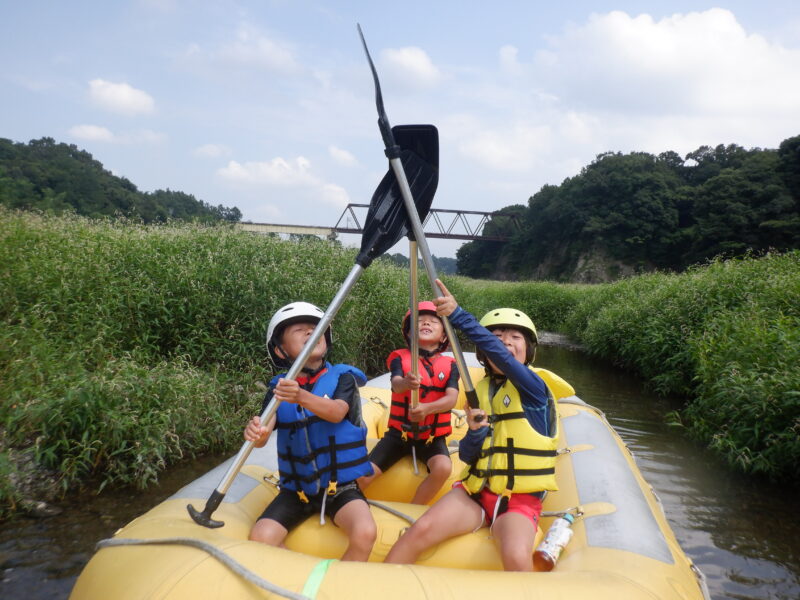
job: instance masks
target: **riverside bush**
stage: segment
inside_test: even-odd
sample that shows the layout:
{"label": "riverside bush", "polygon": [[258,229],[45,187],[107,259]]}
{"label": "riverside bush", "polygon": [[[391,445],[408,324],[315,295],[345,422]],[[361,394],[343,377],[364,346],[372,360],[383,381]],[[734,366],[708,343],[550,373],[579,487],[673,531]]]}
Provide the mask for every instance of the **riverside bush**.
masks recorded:
{"label": "riverside bush", "polygon": [[[143,226],[135,223],[92,221],[74,216],[56,217],[0,210],[0,478],[0,502],[8,505],[17,500],[6,484],[11,470],[8,448],[33,449],[40,465],[51,469],[63,489],[91,481],[98,489],[111,483],[146,485],[167,465],[180,458],[231,447],[241,441],[241,429],[248,416],[259,412],[263,392],[257,392],[255,381],[267,381],[275,371],[267,360],[264,337],[270,317],[282,304],[301,299],[326,307],[354,264],[355,251],[314,239],[296,242],[238,232],[229,227],[186,225]],[[388,351],[402,343],[399,324],[407,304],[407,273],[380,261],[366,271],[343,306],[333,326],[335,344],[331,359],[355,364],[371,372],[381,371]]]}
{"label": "riverside bush", "polygon": [[[15,469],[9,450],[33,452],[41,466],[51,469],[64,491],[80,484],[94,486],[152,483],[164,467],[184,457],[237,446],[245,419],[258,411],[263,393],[255,387],[276,372],[266,359],[264,334],[273,311],[290,301],[305,300],[326,307],[353,266],[355,252],[314,238],[297,242],[239,232],[228,226],[171,225],[153,226],[0,210],[0,507],[14,505],[20,492],[7,482]],[[682,274],[652,274],[597,286],[523,282],[489,282],[449,276],[445,281],[462,305],[479,317],[493,307],[512,306],[529,313],[539,329],[571,333],[594,353],[638,372],[659,392],[684,395],[689,400],[679,419],[688,430],[739,469],[797,481],[799,411],[800,251],[786,254],[711,263]],[[408,271],[378,260],[362,276],[334,321],[332,360],[352,363],[372,374],[385,370],[385,356],[403,343],[399,324],[408,304]],[[420,272],[420,300],[431,297],[426,275]]]}
{"label": "riverside bush", "polygon": [[658,392],[686,397],[686,408],[672,419],[737,469],[800,483],[797,465],[800,461],[800,290],[800,251],[732,260],[716,260],[681,274],[648,274],[603,285],[587,286],[534,283],[500,283],[454,278],[451,286],[460,302],[478,314],[497,305],[515,306],[531,314],[539,328],[560,330],[580,340],[590,352],[638,373]]}

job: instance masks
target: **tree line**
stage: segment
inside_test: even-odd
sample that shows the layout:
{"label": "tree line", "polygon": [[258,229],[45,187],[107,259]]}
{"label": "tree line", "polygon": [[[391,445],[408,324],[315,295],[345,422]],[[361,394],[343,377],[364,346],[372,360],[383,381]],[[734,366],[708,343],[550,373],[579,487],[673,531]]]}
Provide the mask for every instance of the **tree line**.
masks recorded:
{"label": "tree line", "polygon": [[603,254],[640,272],[655,270],[679,271],[717,256],[730,257],[773,250],[781,251],[800,248],[800,135],[783,140],[778,149],[744,148],[736,144],[701,147],[683,157],[671,150],[657,155],[642,152],[601,154],[578,174],[557,185],[546,185],[530,198],[527,206],[515,205],[504,208],[485,226],[485,235],[507,227],[508,214],[516,214],[523,224],[508,243],[473,241],[462,246],[456,254],[459,274],[482,278],[570,280],[579,261],[591,255]]}
{"label": "tree line", "polygon": [[147,224],[162,222],[172,219],[197,221],[207,223],[222,221],[237,222],[241,220],[241,211],[235,207],[213,206],[186,193],[167,189],[143,193],[129,180],[111,173],[89,153],[72,144],[58,143],[52,138],[45,137],[26,143],[17,143],[0,137],[0,204],[16,209],[45,211],[59,214],[68,210],[87,217],[128,217]]}

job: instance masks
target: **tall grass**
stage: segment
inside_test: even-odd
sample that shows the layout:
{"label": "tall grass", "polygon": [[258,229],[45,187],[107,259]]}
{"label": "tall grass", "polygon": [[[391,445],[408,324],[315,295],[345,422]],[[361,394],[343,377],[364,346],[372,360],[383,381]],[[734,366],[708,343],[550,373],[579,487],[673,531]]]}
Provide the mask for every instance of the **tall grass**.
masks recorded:
{"label": "tall grass", "polygon": [[[75,217],[58,218],[1,210],[0,215],[0,399],[0,499],[15,500],[7,483],[13,467],[6,454],[9,447],[33,452],[40,465],[53,470],[64,490],[80,484],[101,488],[111,483],[145,485],[155,480],[160,470],[183,457],[237,445],[247,416],[258,411],[262,396],[254,382],[268,380],[274,370],[266,360],[264,337],[272,312],[289,301],[304,300],[326,307],[353,265],[355,252],[317,241],[291,242],[234,231],[230,228],[187,225],[145,226],[120,222],[97,222]],[[407,273],[387,263],[378,262],[367,270],[334,324],[334,360],[352,362],[372,372],[380,370],[389,351],[401,342],[399,323],[407,303]]]}
{"label": "tall grass", "polygon": [[679,275],[647,275],[595,288],[565,322],[565,330],[582,340],[592,352],[639,372],[658,392],[684,395],[688,406],[673,418],[737,469],[800,482],[797,465],[800,460],[800,271],[800,252],[796,252],[714,262]]}
{"label": "tall grass", "polygon": [[[255,382],[268,380],[275,371],[266,360],[264,336],[272,312],[289,301],[304,300],[326,307],[353,265],[355,251],[319,241],[290,242],[238,232],[230,228],[187,225],[150,226],[0,211],[0,507],[13,504],[17,490],[9,483],[15,467],[8,451],[32,453],[40,465],[52,470],[63,489],[125,484],[148,485],[166,466],[182,458],[238,445],[245,419],[259,409],[261,397]],[[687,407],[673,419],[739,469],[797,481],[800,423],[800,252],[709,264],[680,275],[647,275],[600,286],[486,282],[451,276],[445,280],[461,304],[478,316],[497,306],[514,306],[527,312],[541,329],[571,333],[592,351],[640,374],[659,392],[685,395]],[[382,371],[388,351],[402,344],[399,324],[408,304],[408,272],[378,260],[363,275],[333,324],[333,360],[352,363],[371,373]],[[426,277],[420,274],[421,297],[431,297]]]}

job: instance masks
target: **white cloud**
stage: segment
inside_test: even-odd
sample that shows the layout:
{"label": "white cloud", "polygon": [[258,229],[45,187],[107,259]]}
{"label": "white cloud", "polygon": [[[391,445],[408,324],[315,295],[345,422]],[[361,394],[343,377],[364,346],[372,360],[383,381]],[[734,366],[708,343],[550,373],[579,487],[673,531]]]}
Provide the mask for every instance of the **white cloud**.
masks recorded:
{"label": "white cloud", "polygon": [[501,68],[506,72],[515,75],[521,72],[522,68],[518,60],[518,48],[511,45],[504,45],[499,52],[499,56]]}
{"label": "white cloud", "polygon": [[329,153],[336,163],[342,166],[351,167],[358,165],[358,161],[354,155],[348,151],[331,145],[328,148]]}
{"label": "white cloud", "polygon": [[645,14],[634,17],[618,11],[603,15],[593,15],[585,25],[569,27],[562,35],[550,37],[550,48],[536,54],[536,75],[552,88],[563,102],[604,110],[622,110],[654,115],[695,113],[700,112],[712,115],[742,112],[756,114],[773,111],[796,115],[800,100],[800,52],[769,43],[761,36],[747,33],[729,10],[713,8],[708,11],[674,15],[657,21]]}
{"label": "white cloud", "polygon": [[219,144],[208,143],[197,147],[192,151],[195,156],[206,158],[217,158],[230,155],[231,151],[229,147]]}
{"label": "white cloud", "polygon": [[382,52],[382,57],[387,75],[393,79],[401,81],[412,87],[428,87],[436,84],[442,79],[442,74],[423,50],[417,47],[406,47],[398,49],[387,49]]}
{"label": "white cloud", "polygon": [[154,111],[155,103],[152,97],[144,91],[134,88],[126,83],[115,83],[100,79],[94,79],[89,82],[89,95],[93,103],[106,110],[117,113],[130,116],[138,114],[148,114]]}
{"label": "white cloud", "polygon": [[630,16],[620,11],[591,17],[584,23],[567,27],[561,34],[548,38],[548,47],[527,55],[510,45],[499,49],[498,71],[477,72],[473,78],[461,74],[453,87],[459,98],[460,114],[440,114],[443,149],[450,145],[488,181],[506,175],[510,182],[528,180],[535,171],[540,180],[556,183],[573,174],[603,151],[689,152],[704,144],[737,143],[746,146],[773,147],[800,128],[800,51],[771,42],[758,35],[748,33],[728,10],[714,9],[655,20],[649,15]]}
{"label": "white cloud", "polygon": [[340,186],[324,181],[312,172],[310,161],[304,157],[300,156],[290,161],[279,156],[268,161],[250,161],[243,163],[233,160],[229,161],[227,166],[217,171],[218,176],[230,183],[252,187],[265,188],[292,189],[306,192],[313,198],[338,207],[344,207],[349,201],[348,193]]}
{"label": "white cloud", "polygon": [[305,158],[301,156],[290,162],[280,156],[264,162],[253,161],[242,163],[232,160],[223,168],[218,171],[219,175],[228,181],[250,184],[263,184],[271,186],[288,187],[307,185],[311,183],[314,179],[310,172],[310,162]]}
{"label": "white cloud", "polygon": [[[247,66],[253,66],[279,72],[293,72],[298,70],[299,66],[294,56],[292,49],[288,44],[273,40],[247,26],[241,26],[237,32],[234,40],[221,46],[211,54],[226,62]],[[197,48],[192,49],[196,52]]]}
{"label": "white cloud", "polygon": [[72,126],[67,132],[76,139],[91,141],[133,145],[140,144],[156,144],[164,142],[167,139],[165,134],[146,129],[127,132],[120,134],[116,134],[107,128],[102,126],[86,124]]}
{"label": "white cloud", "polygon": [[350,201],[349,196],[344,188],[338,185],[329,183],[322,186],[322,198],[327,203],[337,207],[344,208]]}
{"label": "white cloud", "polygon": [[148,129],[139,130],[124,133],[118,138],[122,143],[135,144],[158,144],[166,141],[167,137],[164,133],[153,131]]}
{"label": "white cloud", "polygon": [[550,126],[524,122],[517,122],[510,126],[483,129],[472,132],[461,140],[458,147],[460,153],[473,160],[498,171],[526,171],[534,167],[538,156],[550,145],[552,134]]}
{"label": "white cloud", "polygon": [[84,124],[71,127],[68,131],[69,135],[77,139],[91,141],[114,142],[114,134],[108,129],[104,127],[94,125]]}
{"label": "white cloud", "polygon": [[294,73],[300,71],[300,66],[294,56],[293,47],[288,43],[268,37],[250,25],[242,25],[229,40],[213,46],[205,46],[195,42],[188,44],[184,53],[184,58],[195,64],[202,66],[204,64],[227,68],[251,68],[260,69],[276,73]]}

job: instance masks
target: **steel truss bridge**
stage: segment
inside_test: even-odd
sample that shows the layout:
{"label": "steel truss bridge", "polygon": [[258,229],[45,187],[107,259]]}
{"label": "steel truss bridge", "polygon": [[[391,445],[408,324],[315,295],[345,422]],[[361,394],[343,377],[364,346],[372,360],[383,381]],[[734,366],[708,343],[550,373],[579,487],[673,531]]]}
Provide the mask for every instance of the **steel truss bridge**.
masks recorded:
{"label": "steel truss bridge", "polygon": [[[506,242],[520,227],[519,218],[515,215],[509,215],[498,212],[488,212],[431,208],[423,224],[423,228],[426,238],[493,241]],[[361,234],[369,205],[352,203],[347,205],[334,227],[256,223],[236,223],[238,229],[262,234],[277,233],[322,236],[334,240],[338,234]],[[484,226],[494,217],[502,218],[503,232],[492,235],[483,235]]]}

